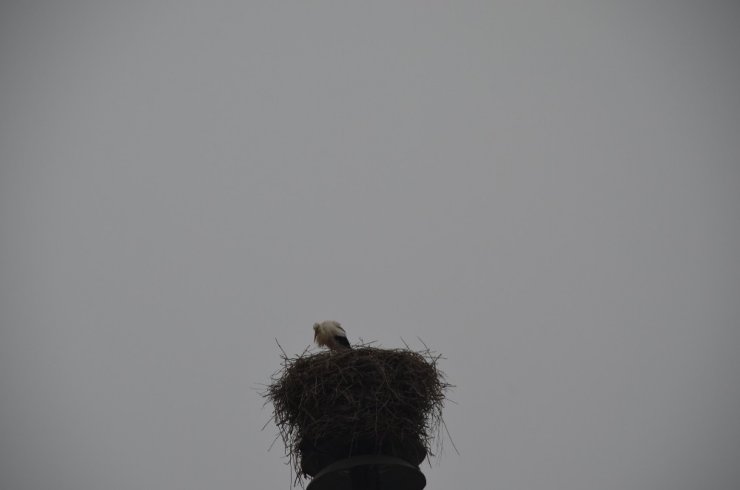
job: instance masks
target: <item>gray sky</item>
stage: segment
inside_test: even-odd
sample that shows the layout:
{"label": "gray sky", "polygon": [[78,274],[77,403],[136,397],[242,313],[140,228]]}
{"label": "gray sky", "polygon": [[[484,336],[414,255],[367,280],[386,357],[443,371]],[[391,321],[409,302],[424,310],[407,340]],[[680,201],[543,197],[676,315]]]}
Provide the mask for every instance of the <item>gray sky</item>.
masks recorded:
{"label": "gray sky", "polygon": [[740,487],[740,191],[740,10],[730,2],[585,1],[433,2],[133,2],[63,1],[3,3],[0,20],[0,487],[11,490],[157,490],[290,488],[290,474],[279,446],[266,451],[276,433],[257,391],[279,365],[276,337],[288,352],[299,352],[311,341],[313,321],[336,318],[351,336],[397,348],[402,337],[418,348],[417,336],[448,357],[442,366],[455,388],[445,417],[461,456],[446,442],[442,457],[423,468],[430,488],[720,490]]}

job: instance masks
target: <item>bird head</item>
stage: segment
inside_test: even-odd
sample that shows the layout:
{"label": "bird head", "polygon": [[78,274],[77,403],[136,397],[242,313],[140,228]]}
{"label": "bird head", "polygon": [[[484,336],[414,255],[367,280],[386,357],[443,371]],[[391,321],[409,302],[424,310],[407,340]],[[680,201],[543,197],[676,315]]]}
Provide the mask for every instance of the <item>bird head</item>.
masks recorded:
{"label": "bird head", "polygon": [[314,334],[314,341],[317,338],[320,325],[319,323],[315,323],[313,326]]}

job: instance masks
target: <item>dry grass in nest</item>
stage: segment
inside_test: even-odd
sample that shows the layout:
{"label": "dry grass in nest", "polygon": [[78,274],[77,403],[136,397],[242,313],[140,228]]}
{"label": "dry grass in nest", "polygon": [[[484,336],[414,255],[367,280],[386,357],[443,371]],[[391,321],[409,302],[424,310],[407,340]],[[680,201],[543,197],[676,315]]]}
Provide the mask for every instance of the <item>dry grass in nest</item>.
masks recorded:
{"label": "dry grass in nest", "polygon": [[[421,453],[421,462],[426,454],[432,454],[431,447],[443,424],[442,411],[446,391],[450,386],[437,365],[442,356],[428,350],[384,349],[363,345],[351,350],[338,352],[303,353],[292,358],[282,353],[282,367],[275,374],[263,395],[274,407],[273,419],[279,431],[297,478],[313,474],[305,461],[301,465],[301,457],[307,458],[308,448],[315,449],[329,440],[332,447],[342,446],[355,453],[382,452],[389,447],[416,445]],[[367,441],[372,441],[372,447],[367,447]]]}

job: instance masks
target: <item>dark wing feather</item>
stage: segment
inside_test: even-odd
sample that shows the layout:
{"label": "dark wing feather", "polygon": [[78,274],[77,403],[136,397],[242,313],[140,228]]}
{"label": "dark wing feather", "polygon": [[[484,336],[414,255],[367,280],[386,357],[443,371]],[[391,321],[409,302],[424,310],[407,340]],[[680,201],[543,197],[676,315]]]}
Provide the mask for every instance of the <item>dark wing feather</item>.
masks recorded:
{"label": "dark wing feather", "polygon": [[343,336],[334,336],[334,339],[336,342],[344,347],[352,349],[349,343],[347,338]]}

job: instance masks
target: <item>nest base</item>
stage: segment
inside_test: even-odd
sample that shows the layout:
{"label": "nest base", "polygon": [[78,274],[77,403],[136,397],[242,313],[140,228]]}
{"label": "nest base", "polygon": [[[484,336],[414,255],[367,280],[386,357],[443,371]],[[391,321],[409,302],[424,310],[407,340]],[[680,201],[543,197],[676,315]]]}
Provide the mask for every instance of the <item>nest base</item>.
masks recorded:
{"label": "nest base", "polygon": [[379,455],[365,455],[344,459],[330,465],[322,471],[309,483],[307,490],[374,490],[378,489],[389,490],[422,490],[426,484],[426,480],[419,468],[399,458]]}
{"label": "nest base", "polygon": [[301,469],[304,474],[314,477],[326,467],[338,461],[355,456],[366,455],[379,455],[398,458],[415,466],[419,466],[427,456],[427,451],[423,444],[420,440],[394,441],[386,441],[382,442],[372,439],[364,439],[353,441],[349,441],[335,438],[331,439],[326,438],[321,440],[303,441],[299,444],[298,449],[300,455]]}

